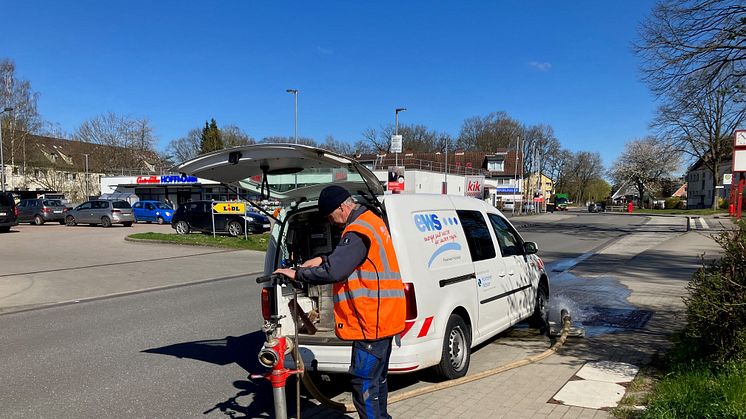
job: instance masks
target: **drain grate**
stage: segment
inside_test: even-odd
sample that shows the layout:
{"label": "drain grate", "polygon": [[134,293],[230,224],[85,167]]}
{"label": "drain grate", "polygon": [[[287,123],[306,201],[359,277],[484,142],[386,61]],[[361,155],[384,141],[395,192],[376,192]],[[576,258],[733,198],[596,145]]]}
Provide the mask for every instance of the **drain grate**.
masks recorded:
{"label": "drain grate", "polygon": [[652,311],[645,310],[599,307],[593,307],[585,313],[584,319],[580,322],[583,326],[598,327],[607,327],[623,329],[641,329],[653,315]]}

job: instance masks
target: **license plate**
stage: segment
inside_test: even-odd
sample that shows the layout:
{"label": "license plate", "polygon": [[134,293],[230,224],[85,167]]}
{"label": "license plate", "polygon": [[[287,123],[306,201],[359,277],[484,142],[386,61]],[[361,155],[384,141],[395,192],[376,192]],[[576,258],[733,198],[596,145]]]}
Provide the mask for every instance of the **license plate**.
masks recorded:
{"label": "license plate", "polygon": [[62,213],[62,211],[60,210],[56,210],[52,212],[56,214]]}
{"label": "license plate", "polygon": [[265,228],[269,228],[270,226],[270,224],[263,224],[264,229]]}
{"label": "license plate", "polygon": [[5,212],[0,212],[0,216],[5,216],[8,214]]}

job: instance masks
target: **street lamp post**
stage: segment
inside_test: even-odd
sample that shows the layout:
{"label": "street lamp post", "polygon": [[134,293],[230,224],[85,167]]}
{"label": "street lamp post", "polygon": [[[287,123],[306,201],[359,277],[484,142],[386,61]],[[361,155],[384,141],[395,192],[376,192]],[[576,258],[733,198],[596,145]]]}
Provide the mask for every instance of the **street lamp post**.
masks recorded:
{"label": "street lamp post", "polygon": [[[6,192],[5,183],[5,168],[3,152],[2,131],[2,122],[1,124],[2,119],[0,117],[0,183],[2,186],[2,192]],[[7,112],[10,112],[14,109],[10,107],[7,107],[0,111],[0,115]]]}
{"label": "street lamp post", "polygon": [[294,100],[295,104],[294,109],[294,139],[296,145],[298,142],[298,96],[299,90],[295,89],[288,89],[285,91],[294,95]]}
{"label": "street lamp post", "polygon": [[[398,113],[402,111],[406,111],[406,108],[396,108],[395,111],[395,135],[399,136],[398,135]],[[398,168],[398,150],[395,154],[396,158],[396,162],[395,164]]]}
{"label": "street lamp post", "polygon": [[88,160],[89,154],[84,154],[85,158],[85,199],[88,200],[89,198],[89,178],[88,169],[89,171]]}

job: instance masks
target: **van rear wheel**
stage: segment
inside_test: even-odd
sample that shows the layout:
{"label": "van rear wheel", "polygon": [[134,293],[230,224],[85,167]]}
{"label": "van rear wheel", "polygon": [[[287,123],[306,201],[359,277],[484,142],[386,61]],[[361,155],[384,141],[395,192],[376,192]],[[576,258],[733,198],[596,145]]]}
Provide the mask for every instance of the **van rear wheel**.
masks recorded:
{"label": "van rear wheel", "polygon": [[443,344],[441,360],[439,364],[435,366],[435,373],[439,376],[447,380],[463,377],[468,370],[470,361],[471,343],[471,338],[469,329],[463,319],[458,314],[451,314],[447,324]]}

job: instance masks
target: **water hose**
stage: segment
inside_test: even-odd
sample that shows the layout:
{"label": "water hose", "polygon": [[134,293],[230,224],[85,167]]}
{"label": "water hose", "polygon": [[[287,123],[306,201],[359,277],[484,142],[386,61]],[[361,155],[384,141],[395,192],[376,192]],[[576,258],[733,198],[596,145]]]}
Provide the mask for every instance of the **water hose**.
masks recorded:
{"label": "water hose", "polygon": [[[468,383],[516,368],[540,361],[556,353],[565,342],[570,331],[571,322],[571,318],[567,311],[563,309],[561,315],[563,326],[561,334],[555,343],[547,350],[537,355],[529,357],[506,364],[472,375],[463,377],[456,379],[434,384],[402,393],[397,394],[388,398],[388,403],[391,404],[422,395]],[[307,374],[302,374],[302,382],[311,395],[322,404],[344,413],[351,413],[357,411],[352,403],[343,403],[335,401],[325,396],[321,393]],[[302,357],[295,358],[295,352],[292,353],[298,369],[304,370]]]}

